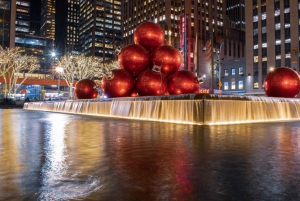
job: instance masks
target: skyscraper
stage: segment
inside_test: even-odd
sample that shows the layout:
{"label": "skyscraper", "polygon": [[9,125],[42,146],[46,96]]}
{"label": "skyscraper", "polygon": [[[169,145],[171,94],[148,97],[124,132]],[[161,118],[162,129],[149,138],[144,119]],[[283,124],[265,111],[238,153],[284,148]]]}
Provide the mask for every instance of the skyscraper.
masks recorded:
{"label": "skyscraper", "polygon": [[[14,36],[15,32],[14,30],[15,26],[15,14],[13,18],[12,17],[11,13],[14,12],[16,12],[15,1],[11,2],[11,0],[2,0],[0,3],[0,17],[1,21],[0,26],[1,33],[0,40],[0,45],[3,47],[9,47],[11,42],[13,41],[12,38]],[[11,3],[15,3],[12,5],[11,7]],[[13,32],[12,30],[13,28]]]}
{"label": "skyscraper", "polygon": [[[264,79],[269,72],[274,68],[282,66],[290,67],[299,72],[299,38],[300,34],[299,32],[300,28],[299,24],[300,12],[300,0],[276,0],[272,1],[262,0],[253,0],[249,1],[247,0],[245,3],[246,38],[246,45],[247,53],[246,57],[247,75],[249,75],[246,82],[249,87],[248,92],[263,92],[263,85]],[[294,31],[290,31],[293,26]]]}
{"label": "skyscraper", "polygon": [[101,57],[105,60],[109,60],[114,58],[114,52],[120,41],[122,36],[121,31],[121,0],[87,0],[80,2],[79,33],[79,38],[80,44],[82,51],[85,55],[92,55],[96,56]]}
{"label": "skyscraper", "polygon": [[56,9],[55,11],[56,0],[42,0],[41,5],[41,36],[43,36],[52,39],[54,42],[55,38],[55,15]]}
{"label": "skyscraper", "polygon": [[59,52],[63,54],[75,53],[75,54],[79,53],[80,49],[79,44],[79,15],[80,11],[79,6],[79,0],[61,0],[56,6],[56,19],[60,19],[56,21],[55,36],[55,45]]}

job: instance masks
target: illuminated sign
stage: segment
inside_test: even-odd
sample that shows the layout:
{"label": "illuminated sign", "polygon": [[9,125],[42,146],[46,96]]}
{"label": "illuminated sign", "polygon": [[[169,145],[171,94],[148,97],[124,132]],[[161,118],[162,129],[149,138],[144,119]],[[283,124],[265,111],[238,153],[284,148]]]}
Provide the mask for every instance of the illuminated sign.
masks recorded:
{"label": "illuminated sign", "polygon": [[209,89],[200,89],[199,92],[199,94],[209,94]]}

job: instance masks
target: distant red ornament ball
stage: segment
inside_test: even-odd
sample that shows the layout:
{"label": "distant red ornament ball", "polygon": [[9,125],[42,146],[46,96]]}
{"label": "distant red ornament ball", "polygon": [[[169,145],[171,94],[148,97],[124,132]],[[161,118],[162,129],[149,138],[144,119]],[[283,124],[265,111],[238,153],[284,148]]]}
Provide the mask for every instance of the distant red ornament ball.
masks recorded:
{"label": "distant red ornament ball", "polygon": [[164,95],[166,91],[167,87],[167,81],[165,77],[159,72],[156,72],[150,69],[147,69],[145,70],[139,74],[136,80],[135,88],[139,95],[140,96],[147,96]]}
{"label": "distant red ornament ball", "polygon": [[267,75],[264,81],[264,90],[267,96],[272,97],[278,97],[293,98],[297,96],[299,94],[300,90],[300,78],[297,72],[294,70],[290,68],[284,67],[280,67],[269,73]]}
{"label": "distant red ornament ball", "polygon": [[120,53],[118,57],[118,61],[121,69],[125,69],[126,70],[134,76],[138,75],[141,72],[147,68],[148,68],[150,61],[150,56],[147,51],[143,46],[135,44],[131,44],[123,48]]}
{"label": "distant red ornament ball", "polygon": [[83,79],[79,81],[75,84],[74,94],[77,99],[90,99],[97,98],[98,94],[97,86],[94,81],[87,79]]}
{"label": "distant red ornament ball", "polygon": [[190,72],[192,71],[183,70],[181,71],[177,71],[168,77],[168,91],[170,95],[181,94],[186,94],[197,93],[199,92],[199,88],[200,86],[197,78],[194,73]]}
{"label": "distant red ornament ball", "polygon": [[104,88],[105,94],[105,96],[109,98],[122,97],[126,97],[131,96],[132,93],[134,89],[134,80],[131,74],[126,71],[127,70],[121,69],[115,69],[111,71],[113,75],[111,79],[105,78],[106,79]]}
{"label": "distant red ornament ball", "polygon": [[148,52],[151,52],[156,48],[164,44],[164,33],[162,29],[158,24],[149,21],[141,24],[137,27],[134,33],[134,43],[137,44],[141,45],[146,48]]}
{"label": "distant red ornament ball", "polygon": [[180,68],[181,62],[181,57],[180,53],[177,49],[170,45],[164,45],[159,47],[154,50],[151,57],[151,61],[153,65],[156,65],[161,67],[161,72],[166,76],[167,76],[176,71]]}

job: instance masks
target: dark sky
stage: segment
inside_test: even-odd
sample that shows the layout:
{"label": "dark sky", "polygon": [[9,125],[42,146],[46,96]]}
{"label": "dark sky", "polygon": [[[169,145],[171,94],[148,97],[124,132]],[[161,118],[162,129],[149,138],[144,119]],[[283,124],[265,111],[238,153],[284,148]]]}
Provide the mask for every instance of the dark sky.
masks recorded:
{"label": "dark sky", "polygon": [[30,13],[32,14],[30,14],[32,22],[33,21],[40,21],[41,11],[41,0],[31,0],[31,9]]}

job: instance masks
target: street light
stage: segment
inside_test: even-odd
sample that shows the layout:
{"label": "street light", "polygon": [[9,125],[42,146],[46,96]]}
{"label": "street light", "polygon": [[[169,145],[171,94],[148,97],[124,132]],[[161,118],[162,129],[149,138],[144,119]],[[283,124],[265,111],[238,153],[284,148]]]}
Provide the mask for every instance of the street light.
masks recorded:
{"label": "street light", "polygon": [[56,71],[58,74],[58,97],[59,99],[60,85],[60,76],[63,71],[63,68],[61,67],[56,67]]}

